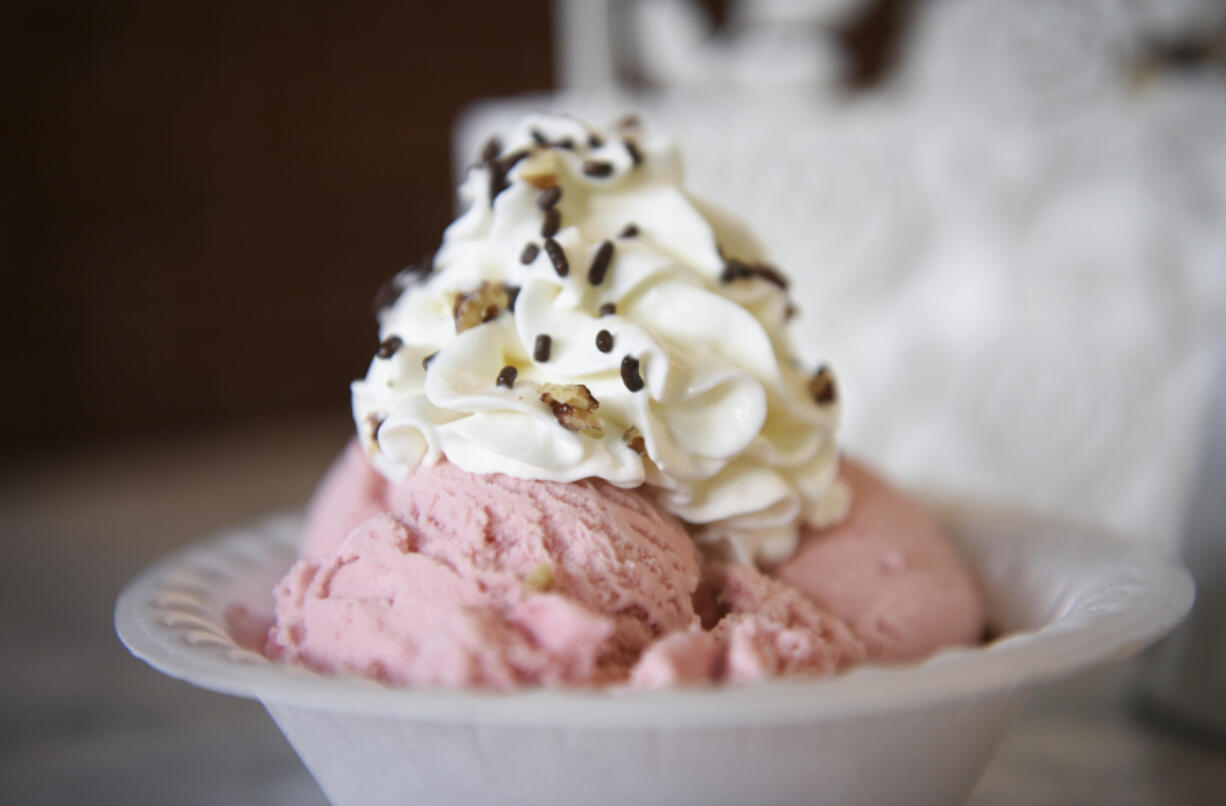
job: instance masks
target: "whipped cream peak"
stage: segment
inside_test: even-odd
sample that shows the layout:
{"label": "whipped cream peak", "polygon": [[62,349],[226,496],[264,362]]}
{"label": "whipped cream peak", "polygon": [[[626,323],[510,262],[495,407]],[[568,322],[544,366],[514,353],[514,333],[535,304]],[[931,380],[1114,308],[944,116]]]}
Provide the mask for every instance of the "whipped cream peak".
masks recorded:
{"label": "whipped cream peak", "polygon": [[837,477],[840,406],[833,372],[804,370],[792,358],[785,327],[792,313],[786,278],[763,261],[761,247],[737,221],[684,191],[679,153],[668,141],[646,137],[633,122],[597,131],[568,116],[533,116],[521,122],[505,139],[489,141],[459,189],[467,209],[448,227],[432,262],[402,272],[389,283],[379,315],[380,344],[365,378],[352,384],[354,420],[368,456],[382,474],[396,482],[417,466],[446,460],[466,471],[554,481],[600,477],[619,487],[644,487],[668,510],[686,522],[698,543],[743,563],[777,564],[793,554],[802,523],[821,526],[843,518],[849,496]]}

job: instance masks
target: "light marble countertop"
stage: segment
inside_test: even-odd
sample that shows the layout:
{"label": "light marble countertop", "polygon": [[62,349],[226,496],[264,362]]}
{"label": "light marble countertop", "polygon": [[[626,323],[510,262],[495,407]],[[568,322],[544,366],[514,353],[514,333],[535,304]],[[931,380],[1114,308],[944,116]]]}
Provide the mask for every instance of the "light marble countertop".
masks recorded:
{"label": "light marble countertop", "polygon": [[[6,650],[0,657],[0,791],[9,804],[286,804],[309,806],[326,801],[259,704],[209,693],[165,677],[131,658],[115,638],[111,619],[115,596],[126,580],[157,557],[178,546],[269,512],[301,507],[333,454],[343,445],[350,424],[340,415],[332,419],[237,427],[161,439],[129,440],[10,460],[0,467],[0,531],[6,548],[0,565],[1,619]],[[976,806],[1024,804],[1206,804],[1226,802],[1226,742],[1205,743],[1138,718],[1129,704],[1135,664],[1095,670],[1038,691],[1006,739],[970,801]]]}

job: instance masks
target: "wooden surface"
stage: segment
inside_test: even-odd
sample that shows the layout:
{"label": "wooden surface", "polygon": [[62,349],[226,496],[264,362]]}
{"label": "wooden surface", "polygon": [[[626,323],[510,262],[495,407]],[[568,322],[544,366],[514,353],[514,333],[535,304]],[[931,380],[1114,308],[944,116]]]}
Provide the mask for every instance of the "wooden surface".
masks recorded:
{"label": "wooden surface", "polygon": [[[127,655],[112,632],[113,599],[126,580],[155,558],[182,544],[273,511],[301,507],[323,469],[348,436],[350,423],[340,418],[251,425],[141,442],[125,441],[12,460],[0,468],[0,528],[5,550],[0,568],[0,620],[6,646],[0,658],[0,785],[6,804],[291,804],[305,806],[324,803],[321,795],[267,715],[255,703],[205,692],[158,674]],[[1055,803],[1171,804],[1219,802],[1226,785],[1226,747],[1201,743],[1134,718],[1129,705],[1132,667],[1117,666],[1040,690],[1010,734],[972,798],[973,805]]]}

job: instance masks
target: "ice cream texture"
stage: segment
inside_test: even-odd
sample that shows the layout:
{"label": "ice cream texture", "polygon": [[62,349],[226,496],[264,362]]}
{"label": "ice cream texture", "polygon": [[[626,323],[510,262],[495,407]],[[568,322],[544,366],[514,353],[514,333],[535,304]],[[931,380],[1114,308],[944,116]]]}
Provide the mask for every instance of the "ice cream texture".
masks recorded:
{"label": "ice cream texture", "polygon": [[[385,510],[369,515],[349,505],[369,493],[370,475],[354,442],[326,477],[315,497],[314,517],[339,528],[303,546],[300,559],[275,590],[276,623],[268,638],[268,654],[327,672],[358,674],[397,684],[509,689],[527,685],[627,684],[641,689],[718,682],[744,683],[780,675],[836,673],[862,661],[911,661],[946,646],[974,644],[982,634],[984,615],[981,593],[956,554],[922,510],[861,466],[845,460],[841,471],[852,491],[852,511],[839,525],[804,532],[798,554],[768,575],[752,566],[703,556],[680,523],[643,492],[622,490],[598,479],[569,483],[517,479],[500,474],[470,474],[446,462],[419,468],[398,485],[384,484]],[[325,501],[337,509],[322,513]]]}
{"label": "ice cream texture", "polygon": [[863,467],[840,457],[836,441],[839,393],[830,368],[801,369],[789,352],[787,283],[740,225],[684,192],[675,150],[641,136],[636,124],[596,131],[566,117],[536,117],[523,122],[504,145],[492,140],[460,189],[468,209],[452,224],[432,261],[393,278],[379,315],[380,344],[366,377],[352,386],[357,436],[329,470],[312,501],[298,561],[274,591],[276,622],[267,635],[266,654],[327,672],[363,675],[397,685],[470,687],[503,690],[532,685],[624,685],[647,688],[836,673],[863,661],[907,661],[981,638],[985,608],[976,582],[924,511]]}

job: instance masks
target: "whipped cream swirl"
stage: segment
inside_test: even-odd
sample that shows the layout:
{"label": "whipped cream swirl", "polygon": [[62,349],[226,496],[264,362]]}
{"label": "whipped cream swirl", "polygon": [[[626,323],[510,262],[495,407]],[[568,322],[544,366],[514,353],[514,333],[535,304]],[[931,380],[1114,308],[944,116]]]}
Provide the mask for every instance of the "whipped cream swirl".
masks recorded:
{"label": "whipped cream swirl", "polygon": [[761,262],[761,249],[740,224],[682,189],[680,160],[672,145],[643,137],[633,123],[598,132],[569,117],[527,118],[503,144],[492,139],[460,188],[466,211],[450,225],[431,264],[399,273],[391,285],[398,297],[379,314],[381,344],[364,380],[353,383],[353,412],[360,437],[376,469],[395,482],[420,464],[447,460],[467,471],[558,481],[599,477],[621,487],[645,486],[665,508],[687,523],[697,542],[741,562],[778,563],[793,553],[801,523],[822,526],[844,517],[849,497],[837,479],[839,404],[831,371],[804,370],[792,360],[784,328],[791,311],[784,277]]}

